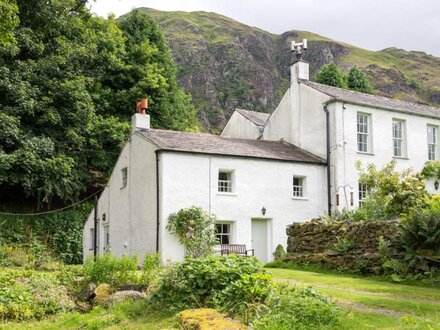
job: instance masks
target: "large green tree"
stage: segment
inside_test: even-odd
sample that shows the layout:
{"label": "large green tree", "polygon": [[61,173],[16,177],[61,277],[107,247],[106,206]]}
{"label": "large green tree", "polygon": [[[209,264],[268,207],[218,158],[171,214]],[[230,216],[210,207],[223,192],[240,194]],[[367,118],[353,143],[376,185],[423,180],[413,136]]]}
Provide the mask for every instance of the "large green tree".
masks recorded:
{"label": "large green tree", "polygon": [[14,29],[18,23],[18,7],[15,0],[0,0],[0,46],[5,46],[10,43],[15,41],[13,34]]}
{"label": "large green tree", "polygon": [[330,63],[321,67],[316,76],[316,81],[319,83],[331,86],[342,88],[347,88],[347,83],[343,73],[341,71],[334,63]]}
{"label": "large green tree", "polygon": [[13,32],[16,42],[0,49],[0,200],[7,200],[19,195],[24,195],[35,199],[39,203],[50,203],[54,197],[66,202],[76,200],[85,189],[96,181],[95,173],[106,174],[112,166],[129,131],[129,118],[134,110],[134,104],[140,97],[148,96],[152,104],[153,125],[159,128],[183,129],[196,128],[195,112],[189,97],[175,83],[175,68],[160,30],[146,17],[136,18],[144,23],[136,27],[139,38],[144,34],[141,45],[130,39],[131,31],[127,26],[123,32],[113,17],[107,19],[91,16],[82,0],[17,0],[19,23]]}
{"label": "large green tree", "polygon": [[349,71],[347,77],[347,84],[349,89],[364,93],[373,94],[373,90],[369,82],[364,73],[359,67],[355,65]]}

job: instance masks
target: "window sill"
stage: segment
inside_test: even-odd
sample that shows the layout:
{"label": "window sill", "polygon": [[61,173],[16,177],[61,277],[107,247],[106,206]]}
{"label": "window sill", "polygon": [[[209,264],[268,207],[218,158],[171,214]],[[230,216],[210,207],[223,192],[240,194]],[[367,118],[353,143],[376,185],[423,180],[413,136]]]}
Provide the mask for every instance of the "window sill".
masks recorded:
{"label": "window sill", "polygon": [[292,197],[292,200],[298,200],[307,201],[310,199],[306,197]]}
{"label": "window sill", "polygon": [[218,192],[215,194],[222,196],[237,196],[237,193],[222,192]]}
{"label": "window sill", "polygon": [[358,154],[364,155],[375,156],[375,154],[374,153],[366,152],[357,151]]}
{"label": "window sill", "polygon": [[394,156],[392,157],[395,159],[409,160],[409,158],[408,157]]}

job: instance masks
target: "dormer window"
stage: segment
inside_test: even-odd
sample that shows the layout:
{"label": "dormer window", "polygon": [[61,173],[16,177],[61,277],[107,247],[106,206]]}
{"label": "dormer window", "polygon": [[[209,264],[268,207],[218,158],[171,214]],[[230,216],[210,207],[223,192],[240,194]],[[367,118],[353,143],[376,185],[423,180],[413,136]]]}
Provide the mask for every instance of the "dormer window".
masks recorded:
{"label": "dormer window", "polygon": [[227,193],[233,193],[233,177],[234,172],[230,170],[219,170],[218,179],[218,192]]}

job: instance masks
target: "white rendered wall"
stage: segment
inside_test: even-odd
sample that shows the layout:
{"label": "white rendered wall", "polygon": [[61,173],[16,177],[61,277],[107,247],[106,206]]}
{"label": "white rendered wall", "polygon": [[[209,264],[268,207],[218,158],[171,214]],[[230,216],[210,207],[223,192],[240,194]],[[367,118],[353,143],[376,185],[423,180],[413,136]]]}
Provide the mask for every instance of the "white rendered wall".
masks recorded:
{"label": "white rendered wall", "polygon": [[[379,168],[394,159],[397,163],[397,169],[401,171],[410,168],[420,171],[428,160],[427,131],[427,125],[440,125],[440,120],[374,108],[339,102],[332,104],[332,120],[335,126],[331,144],[332,148],[332,161],[337,169],[334,178],[333,194],[336,194],[337,187],[348,184],[353,187],[354,195],[354,207],[358,207],[358,172],[355,167],[356,161],[361,161],[365,168],[368,163],[373,163]],[[357,151],[357,112],[371,113],[372,125],[372,150],[370,154],[361,153]],[[393,156],[392,119],[406,120],[407,157],[401,158]],[[427,190],[431,193],[438,193],[433,186],[434,180],[427,180]],[[341,202],[340,209],[344,207],[345,203],[341,195]]]}
{"label": "white rendered wall", "polygon": [[[194,205],[199,206],[207,211],[217,215],[218,220],[233,222],[233,238],[235,243],[245,244],[250,249],[252,245],[251,224],[251,218],[264,218],[270,220],[271,233],[268,254],[269,261],[273,258],[272,254],[278,244],[282,244],[285,248],[287,243],[286,226],[296,222],[303,222],[322,215],[326,210],[326,179],[324,166],[260,160],[166,152],[160,154],[161,188],[161,203],[160,207],[161,221],[161,231],[160,244],[163,261],[169,260],[176,261],[183,259],[184,250],[175,237],[171,236],[165,228],[169,215],[183,208],[188,208]],[[219,169],[228,170],[234,170],[235,193],[217,193],[217,182]],[[292,199],[292,179],[294,175],[307,177],[307,195],[306,199]],[[267,211],[266,215],[262,216],[261,210],[264,206]]]}
{"label": "white rendered wall", "polygon": [[[146,252],[156,251],[156,204],[155,147],[137,134],[133,134],[124,147],[115,166],[106,188],[101,195],[98,202],[98,214],[99,222],[98,231],[99,235],[98,244],[100,253],[104,252],[104,246],[103,225],[109,225],[110,241],[110,252],[114,255],[120,256],[127,255],[138,255],[141,261]],[[93,254],[90,244],[90,230],[93,226],[94,209],[90,215],[84,227],[84,257]],[[121,171],[124,167],[128,167],[128,185],[122,189],[122,175]],[[107,221],[102,221],[102,216],[105,212]]]}
{"label": "white rendered wall", "polygon": [[254,139],[258,139],[261,134],[258,126],[238,112],[236,110],[229,120],[227,124],[223,130],[220,136],[229,137],[239,138]]}
{"label": "white rendered wall", "polygon": [[325,159],[326,157],[326,117],[323,107],[325,103],[330,97],[311,88],[303,84],[294,81],[286,93],[278,106],[269,119],[264,132],[264,140],[276,140],[283,139],[293,144]]}

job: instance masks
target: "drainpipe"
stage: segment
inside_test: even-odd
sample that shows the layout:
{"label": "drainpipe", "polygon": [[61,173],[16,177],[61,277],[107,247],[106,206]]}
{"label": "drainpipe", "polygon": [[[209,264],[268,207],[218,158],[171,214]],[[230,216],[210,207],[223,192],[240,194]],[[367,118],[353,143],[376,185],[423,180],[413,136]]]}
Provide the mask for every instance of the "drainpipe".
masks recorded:
{"label": "drainpipe", "polygon": [[331,191],[331,163],[330,136],[330,116],[329,111],[326,103],[323,108],[324,111],[326,115],[326,152],[327,178],[327,187],[328,209],[328,215],[331,216],[332,212]]}
{"label": "drainpipe", "polygon": [[93,240],[94,240],[93,252],[95,261],[98,253],[98,197],[99,196],[95,195],[94,202],[94,236]]}
{"label": "drainpipe", "polygon": [[155,151],[156,157],[156,218],[157,216],[156,223],[156,252],[159,252],[159,239],[160,219],[160,215],[159,208],[160,204],[159,197],[159,182],[160,184],[159,177],[159,155],[158,150]]}

